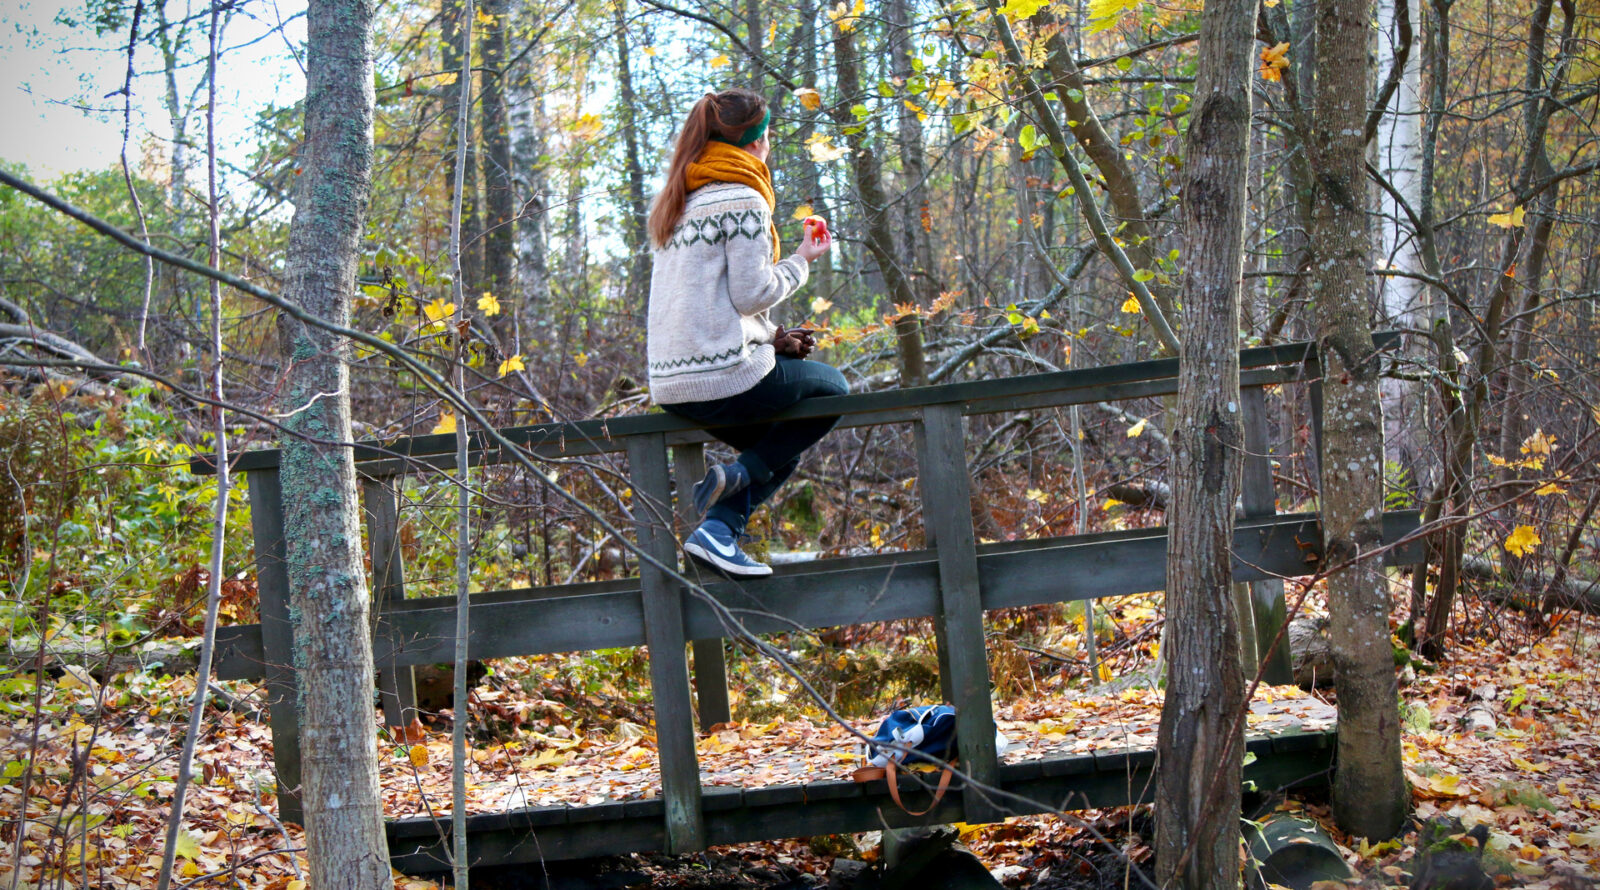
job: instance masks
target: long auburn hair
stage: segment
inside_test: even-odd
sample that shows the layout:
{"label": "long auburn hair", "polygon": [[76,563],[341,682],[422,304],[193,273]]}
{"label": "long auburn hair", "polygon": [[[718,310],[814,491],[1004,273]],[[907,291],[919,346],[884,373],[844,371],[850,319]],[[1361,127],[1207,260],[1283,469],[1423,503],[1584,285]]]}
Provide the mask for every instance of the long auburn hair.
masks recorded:
{"label": "long auburn hair", "polygon": [[759,124],[767,111],[767,101],[758,93],[742,88],[734,88],[718,92],[705,94],[691,109],[678,135],[664,186],[654,199],[648,221],[648,230],[653,245],[659,249],[669,240],[683,212],[687,195],[687,169],[700,155],[713,136],[736,143],[747,128]]}

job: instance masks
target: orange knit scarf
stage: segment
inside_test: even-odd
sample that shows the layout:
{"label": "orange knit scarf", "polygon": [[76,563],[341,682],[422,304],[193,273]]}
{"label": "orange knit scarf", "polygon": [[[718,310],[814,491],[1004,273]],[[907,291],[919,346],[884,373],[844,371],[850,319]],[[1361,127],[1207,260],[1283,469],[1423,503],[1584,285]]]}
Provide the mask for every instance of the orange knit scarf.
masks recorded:
{"label": "orange knit scarf", "polygon": [[[745,150],[727,143],[710,141],[695,161],[690,164],[686,172],[686,186],[691,192],[712,182],[738,183],[754,188],[764,198],[771,212],[775,212],[776,206],[770,171],[766,164]],[[771,226],[775,263],[781,258],[778,231],[774,220]]]}

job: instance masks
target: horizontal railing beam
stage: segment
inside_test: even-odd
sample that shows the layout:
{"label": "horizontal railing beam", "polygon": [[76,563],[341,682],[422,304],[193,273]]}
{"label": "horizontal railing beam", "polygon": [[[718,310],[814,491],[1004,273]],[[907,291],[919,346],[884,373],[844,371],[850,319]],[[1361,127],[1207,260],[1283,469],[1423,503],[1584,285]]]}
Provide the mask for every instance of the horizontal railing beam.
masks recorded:
{"label": "horizontal railing beam", "polygon": [[[1177,359],[1160,359],[1101,367],[810,399],[780,416],[791,419],[841,415],[845,427],[911,421],[924,406],[958,404],[963,414],[978,414],[1169,394],[1176,391]],[[638,415],[508,428],[499,431],[508,441],[541,457],[565,457],[626,450],[626,437],[665,433],[669,444],[708,440],[703,426],[660,412]],[[362,442],[352,446],[363,473],[381,475],[405,472],[424,466],[454,466],[455,436],[439,434],[400,439],[392,443]],[[1315,376],[1315,345],[1301,342],[1241,350],[1241,370],[1241,386],[1262,386]],[[498,463],[508,459],[498,452],[498,445],[480,430],[469,436],[473,462]],[[278,450],[261,450],[242,453],[233,464],[240,471],[277,466]],[[191,471],[202,474],[215,472],[210,455],[199,455],[191,460]],[[1380,349],[1398,341],[1399,332],[1381,332],[1373,337]]]}
{"label": "horizontal railing beam", "polygon": [[[754,633],[814,628],[934,615],[939,605],[937,556],[929,551],[908,551],[777,567],[773,577],[747,584],[705,578],[705,587]],[[979,546],[977,562],[984,610],[1082,600],[1164,589],[1166,528],[1158,527]],[[477,659],[643,645],[644,633],[638,579],[472,594],[468,656]],[[1287,514],[1236,522],[1233,579],[1240,582],[1305,575],[1316,570],[1322,534],[1315,514]],[[381,613],[374,655],[400,665],[436,664],[453,658],[453,598],[427,598],[401,602]],[[216,668],[220,679],[249,679],[261,676],[265,668],[258,625],[219,628]],[[731,636],[706,605],[691,597],[685,607],[685,631],[691,640]],[[1418,512],[1402,511],[1384,514],[1385,543],[1394,543],[1417,529]],[[1414,540],[1386,554],[1386,566],[1409,565],[1421,560],[1421,542]]]}

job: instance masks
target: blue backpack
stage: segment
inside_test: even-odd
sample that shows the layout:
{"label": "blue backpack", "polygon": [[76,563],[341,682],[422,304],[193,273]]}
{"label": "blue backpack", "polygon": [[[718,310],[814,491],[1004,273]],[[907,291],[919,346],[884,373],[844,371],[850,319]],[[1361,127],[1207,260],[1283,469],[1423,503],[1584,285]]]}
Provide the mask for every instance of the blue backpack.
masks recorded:
{"label": "blue backpack", "polygon": [[892,763],[918,762],[933,763],[952,760],[956,752],[956,713],[953,707],[941,704],[919,706],[893,711],[881,724],[868,747],[868,763],[873,767],[884,767]]}

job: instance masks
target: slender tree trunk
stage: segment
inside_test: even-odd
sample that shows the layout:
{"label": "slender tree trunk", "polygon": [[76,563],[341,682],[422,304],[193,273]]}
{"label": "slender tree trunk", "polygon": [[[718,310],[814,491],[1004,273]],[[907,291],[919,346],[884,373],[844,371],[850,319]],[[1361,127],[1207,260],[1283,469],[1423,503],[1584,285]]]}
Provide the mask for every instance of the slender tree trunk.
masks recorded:
{"label": "slender tree trunk", "polygon": [[[915,109],[903,102],[899,108],[898,139],[904,183],[900,205],[903,254],[908,260],[911,289],[924,309],[939,296],[939,281],[934,274],[930,239],[932,224],[925,180],[927,175],[922,123]],[[913,77],[909,0],[889,0],[886,7],[891,29],[890,40],[891,71],[894,78],[905,84]],[[931,103],[927,93],[918,102]]]}
{"label": "slender tree trunk", "polygon": [[[463,283],[468,293],[476,293],[484,281],[482,227],[479,209],[476,141],[471,139],[472,128],[470,122],[466,125],[469,145],[465,170],[460,179],[464,198],[463,211],[463,245],[462,268]],[[460,71],[463,63],[463,43],[467,29],[463,25],[463,0],[442,0],[441,29],[442,68],[446,71]],[[441,160],[447,172],[447,193],[457,188],[453,146],[456,142],[457,117],[455,113],[461,92],[470,85],[458,78],[440,90],[442,115],[447,127],[443,144],[451,147],[446,149]]]}
{"label": "slender tree trunk", "polygon": [[1339,568],[1329,577],[1330,636],[1339,700],[1338,766],[1334,786],[1335,817],[1352,834],[1375,839],[1391,837],[1403,826],[1410,795],[1402,770],[1397,686],[1388,623],[1390,600],[1382,559],[1383,445],[1381,361],[1372,343],[1367,272],[1370,251],[1364,141],[1369,79],[1356,74],[1367,70],[1370,0],[1319,0],[1316,47],[1318,71],[1342,72],[1319,83],[1313,113],[1315,192],[1311,233],[1311,295],[1317,310],[1323,372],[1324,424],[1321,496],[1326,561]]}
{"label": "slender tree trunk", "polygon": [[[817,29],[817,0],[801,0],[799,9],[802,25],[801,52],[809,75],[806,82],[814,85],[821,71],[821,67]],[[805,202],[811,204],[816,215],[828,217],[828,208],[822,191],[821,166],[806,156],[800,164]],[[812,264],[809,294],[831,300],[834,289],[833,267],[837,255],[841,252],[843,245],[836,242],[834,249]],[[809,112],[797,111],[804,116],[794,136],[794,144],[805,145],[816,129],[815,119]]]}
{"label": "slender tree trunk", "polygon": [[[882,182],[880,164],[864,129],[846,136],[852,153],[852,169],[863,210],[864,239],[884,279],[891,301],[896,304],[916,304],[916,297],[895,246],[888,199]],[[859,102],[862,93],[859,60],[851,31],[837,29],[834,40],[836,72],[841,99],[830,114],[840,123],[855,123],[849,107]],[[896,319],[895,326],[900,365],[900,385],[913,386],[927,382],[920,316],[909,314]]]}
{"label": "slender tree trunk", "polygon": [[[1078,124],[1067,129],[1100,175],[1105,187],[1120,238],[1126,245],[1126,254],[1136,269],[1156,269],[1158,255],[1133,166],[1120,142],[1107,132],[1086,93],[1088,86],[1077,64],[1067,28],[1063,26],[1046,40],[1046,65],[1054,91],[1068,119]],[[1175,323],[1179,316],[1171,287],[1152,280],[1147,285],[1157,305]],[[1053,13],[1043,12],[1038,19],[1046,25],[1058,22]]]}
{"label": "slender tree trunk", "polygon": [[1234,508],[1242,470],[1243,427],[1239,393],[1238,340],[1252,101],[1256,4],[1250,0],[1210,0],[1202,13],[1193,117],[1187,137],[1183,209],[1186,234],[1183,327],[1177,421],[1173,436],[1173,495],[1169,511],[1166,671],[1167,687],[1158,736],[1156,844],[1158,884],[1192,889],[1236,887],[1240,878],[1239,827],[1245,693],[1240,660],[1240,627],[1231,592],[1231,554]]}
{"label": "slender tree trunk", "polygon": [[[548,215],[549,163],[546,152],[542,78],[542,54],[531,50],[510,72],[507,91],[512,133],[513,169],[520,198],[514,235],[517,260],[517,298],[513,313],[520,336],[529,336],[533,332],[524,330],[524,318],[543,317],[549,307]],[[520,29],[533,29],[532,14],[520,2],[513,13]]]}
{"label": "slender tree trunk", "polygon": [[[369,596],[365,579],[352,451],[340,444],[351,440],[347,341],[280,314],[279,343],[287,373],[281,403],[286,425],[281,468],[296,665],[301,687],[301,740],[307,844],[313,888],[392,888],[382,817],[372,699],[374,672],[369,625]],[[297,205],[291,225],[284,296],[310,313],[339,325],[349,325],[351,300],[371,186],[374,86],[371,0],[312,0],[308,12],[306,138]]]}
{"label": "slender tree trunk", "polygon": [[623,135],[626,212],[623,228],[624,240],[628,258],[625,286],[625,311],[639,318],[643,317],[649,291],[651,255],[646,234],[648,203],[645,191],[645,177],[640,154],[635,88],[631,72],[625,0],[617,0],[614,17],[616,31],[617,79],[619,102],[619,122]]}
{"label": "slender tree trunk", "polygon": [[[515,208],[510,127],[507,110],[506,36],[510,17],[509,0],[483,0],[484,21],[482,43],[484,72],[481,89],[482,116],[481,123],[485,160],[483,172],[486,222],[483,245],[485,279],[482,285],[498,298],[513,302],[509,298],[515,285]],[[502,345],[512,354],[518,353],[514,329],[515,313],[508,311],[492,318],[491,323]]]}

